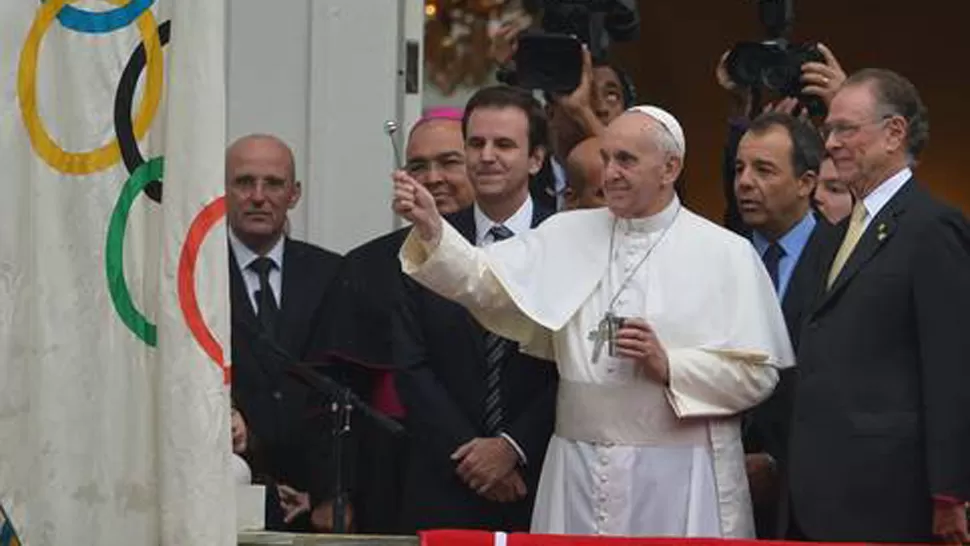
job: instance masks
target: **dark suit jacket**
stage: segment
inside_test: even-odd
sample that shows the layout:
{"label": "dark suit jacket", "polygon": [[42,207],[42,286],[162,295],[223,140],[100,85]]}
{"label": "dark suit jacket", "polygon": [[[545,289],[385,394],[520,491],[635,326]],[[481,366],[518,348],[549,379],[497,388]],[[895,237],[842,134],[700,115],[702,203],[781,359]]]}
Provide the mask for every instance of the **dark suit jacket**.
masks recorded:
{"label": "dark suit jacket", "polygon": [[932,496],[942,494],[970,501],[970,314],[970,228],[961,213],[938,202],[910,179],[872,221],[831,289],[826,289],[826,276],[848,226],[847,219],[822,244],[817,296],[806,316],[798,351],[799,368],[790,441],[788,470],[794,518],[808,539],[827,541],[928,541],[931,537]]}
{"label": "dark suit jacket", "polygon": [[[747,420],[744,440],[747,453],[768,452],[777,460],[783,461],[787,452],[788,433],[796,369],[789,369],[781,372],[778,385],[771,397],[751,411]],[[782,310],[790,340],[796,352],[799,345],[801,327],[807,307],[811,305],[817,285],[816,280],[819,263],[820,244],[826,233],[834,229],[821,215],[816,215],[816,224],[804,247],[792,272],[785,295],[781,302]]]}
{"label": "dark suit jacket", "polygon": [[[411,446],[405,484],[405,527],[409,530],[446,527],[515,530],[528,530],[539,473],[553,428],[557,379],[555,364],[517,353],[502,365],[502,398],[509,427],[507,431],[525,451],[528,462],[522,473],[530,494],[524,499],[510,504],[491,503],[470,490],[455,473],[456,465],[449,457],[458,446],[474,438],[488,436],[483,426],[485,389],[484,331],[464,308],[409,281],[407,295],[394,317],[394,349],[399,368],[397,383],[406,408]],[[455,214],[450,222],[471,242],[476,238],[472,208]],[[537,206],[533,226],[548,215]]]}
{"label": "dark suit jacket", "polygon": [[[399,300],[404,285],[398,255],[400,248],[410,229],[405,227],[367,242],[346,254],[338,278],[334,301],[339,320],[334,321],[328,348],[331,358],[355,367],[369,378],[374,386],[381,386],[391,377],[393,364],[391,341],[391,315]],[[403,472],[406,451],[406,438],[398,437],[366,420],[357,419],[358,449],[356,461],[356,531],[368,534],[400,534]],[[394,404],[382,406],[381,402],[396,402],[367,397],[375,408],[399,419],[400,415],[393,412]]]}
{"label": "dark suit jacket", "polygon": [[328,322],[327,310],[328,288],[338,269],[340,256],[304,242],[286,239],[284,249],[280,314],[274,347],[263,337],[240,271],[230,248],[230,283],[232,326],[231,339],[233,370],[232,375],[233,396],[243,414],[260,450],[258,468],[253,469],[254,474],[310,492],[315,499],[327,498],[331,482],[329,430],[326,419],[313,418],[315,407],[320,407],[321,395],[312,392],[291,374],[291,369],[297,362],[320,361],[324,351],[325,330]]}

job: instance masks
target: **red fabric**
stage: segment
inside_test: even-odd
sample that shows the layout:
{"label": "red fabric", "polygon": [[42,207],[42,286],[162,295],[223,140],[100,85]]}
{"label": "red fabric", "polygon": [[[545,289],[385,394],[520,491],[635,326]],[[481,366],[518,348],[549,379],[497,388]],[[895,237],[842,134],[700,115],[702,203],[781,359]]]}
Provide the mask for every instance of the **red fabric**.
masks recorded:
{"label": "red fabric", "polygon": [[402,419],[405,415],[405,410],[399,398],[394,382],[393,372],[387,371],[375,371],[377,376],[372,397],[374,408],[388,416]]}
{"label": "red fabric", "polygon": [[949,506],[956,505],[964,504],[964,502],[954,497],[947,496],[943,495],[934,495],[933,499],[936,504],[949,505]]}
{"label": "red fabric", "polygon": [[[565,535],[534,535],[522,533],[508,534],[507,546],[710,546],[714,545],[733,546],[805,546],[805,542],[769,541],[701,538],[632,538],[610,537],[585,537]],[[493,546],[495,538],[493,532],[479,531],[467,531],[439,530],[420,533],[421,546]],[[863,543],[825,543],[823,544],[846,546],[863,546]]]}

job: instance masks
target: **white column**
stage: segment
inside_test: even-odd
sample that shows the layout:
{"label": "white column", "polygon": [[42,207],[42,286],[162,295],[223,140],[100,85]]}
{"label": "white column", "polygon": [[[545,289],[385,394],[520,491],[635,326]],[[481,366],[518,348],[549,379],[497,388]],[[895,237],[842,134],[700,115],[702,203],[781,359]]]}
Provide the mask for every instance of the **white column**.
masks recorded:
{"label": "white column", "polygon": [[[249,133],[267,133],[276,135],[289,144],[294,152],[297,177],[307,185],[308,161],[307,151],[310,65],[310,45],[309,0],[228,0],[227,5],[227,138],[230,142]],[[304,199],[290,215],[291,233],[298,238],[306,238],[308,204]]]}
{"label": "white column", "polygon": [[[250,132],[275,133],[293,146],[299,179],[304,183],[301,204],[291,215],[292,235],[342,253],[398,225],[390,209],[390,173],[394,167],[392,148],[383,128],[386,120],[395,120],[401,128],[397,137],[403,153],[405,132],[421,113],[423,2],[416,0],[231,0],[228,4],[228,138],[233,139]],[[408,41],[417,49],[413,54],[416,87],[406,88]]]}

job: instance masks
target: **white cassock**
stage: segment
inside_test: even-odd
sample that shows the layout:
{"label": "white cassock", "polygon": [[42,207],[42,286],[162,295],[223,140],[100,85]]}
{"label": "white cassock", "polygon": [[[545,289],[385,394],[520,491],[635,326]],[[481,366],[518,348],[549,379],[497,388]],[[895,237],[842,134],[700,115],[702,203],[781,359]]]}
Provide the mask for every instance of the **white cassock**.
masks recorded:
{"label": "white cassock", "polygon": [[[404,271],[423,285],[467,307],[486,328],[522,343],[522,350],[557,362],[560,378],[555,429],[542,470],[532,522],[532,533],[644,536],[695,536],[751,538],[754,534],[738,414],[768,397],[778,381],[778,369],[795,363],[784,322],[769,276],[749,242],[683,208],[676,198],[663,212],[645,219],[617,220],[606,208],[556,214],[538,228],[484,249],[471,246],[446,223],[438,248],[431,249],[412,233],[400,252]],[[612,307],[619,316],[641,316],[654,328],[669,357],[669,387],[653,382],[628,360],[603,355],[594,363],[591,336],[627,276],[631,279]],[[615,240],[612,261],[609,250],[611,237]]]}

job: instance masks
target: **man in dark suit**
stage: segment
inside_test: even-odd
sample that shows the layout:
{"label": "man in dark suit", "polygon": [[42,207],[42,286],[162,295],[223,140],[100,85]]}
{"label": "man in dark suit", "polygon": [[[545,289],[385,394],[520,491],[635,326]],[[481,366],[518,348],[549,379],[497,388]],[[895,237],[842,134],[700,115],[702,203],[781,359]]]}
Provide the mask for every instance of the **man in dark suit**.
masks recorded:
{"label": "man in dark suit", "polygon": [[[816,129],[806,122],[780,111],[773,111],[761,115],[752,121],[738,143],[735,165],[734,193],[741,217],[751,234],[752,242],[764,262],[778,294],[793,347],[797,350],[801,322],[814,271],[813,258],[823,217],[817,219],[811,207],[811,200],[824,152],[824,144]],[[778,462],[783,460],[787,439],[794,369],[783,371],[774,395],[745,416],[744,437],[747,469],[759,538],[773,538],[777,532],[779,479]]]}
{"label": "man in dark suit", "polygon": [[[393,383],[391,339],[391,316],[404,288],[398,253],[409,229],[400,229],[363,244],[346,254],[338,277],[335,304],[342,318],[334,324],[330,346],[331,358],[361,367],[373,377],[374,390],[371,400],[376,409],[395,419],[403,420],[404,414]],[[406,160],[405,170],[430,190],[439,209],[452,213],[470,206],[473,200],[473,190],[466,174],[460,110],[434,109],[429,111],[412,127],[405,150]],[[401,506],[404,501],[401,492],[405,457],[406,439],[393,437],[388,432],[366,424],[358,428],[360,445],[366,444],[367,449],[361,450],[357,461],[358,489],[357,531],[370,534],[387,534],[399,532]]]}
{"label": "man in dark suit", "polygon": [[826,144],[841,178],[847,182],[858,199],[851,216],[821,241],[817,296],[806,316],[798,352],[799,369],[790,440],[788,474],[790,486],[789,536],[825,541],[928,542],[940,537],[952,542],[969,542],[964,502],[970,499],[970,319],[970,229],[962,213],[932,198],[915,180],[910,169],[928,139],[926,110],[915,87],[905,78],[888,70],[867,69],[851,76],[836,94],[825,123]]}
{"label": "man in dark suit", "polygon": [[226,194],[230,260],[230,280],[232,327],[233,395],[247,419],[259,446],[262,465],[252,471],[279,487],[283,521],[268,521],[269,527],[328,531],[331,480],[329,431],[320,419],[310,419],[312,407],[320,399],[291,374],[295,362],[322,359],[327,307],[326,292],[339,267],[339,255],[284,235],[287,211],[297,204],[301,191],[290,149],[275,136],[251,135],[239,139],[228,148],[226,159]]}
{"label": "man in dark suit", "polygon": [[[409,281],[407,292],[394,317],[394,355],[399,367],[397,382],[406,410],[411,445],[405,484],[404,527],[409,530],[449,527],[528,531],[538,477],[554,422],[556,377],[555,364],[522,355],[515,344],[485,331],[464,309]],[[476,193],[475,206],[452,215],[449,219],[464,236],[478,245],[487,245],[533,227],[552,212],[535,205],[529,194],[528,180],[538,172],[544,158],[547,127],[541,107],[526,91],[501,86],[482,89],[467,104],[463,123],[468,174]]]}

